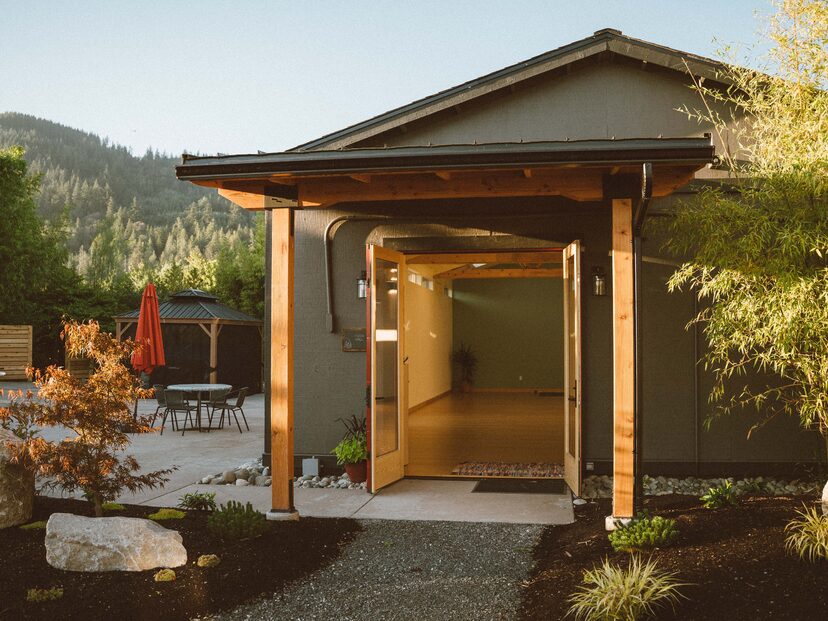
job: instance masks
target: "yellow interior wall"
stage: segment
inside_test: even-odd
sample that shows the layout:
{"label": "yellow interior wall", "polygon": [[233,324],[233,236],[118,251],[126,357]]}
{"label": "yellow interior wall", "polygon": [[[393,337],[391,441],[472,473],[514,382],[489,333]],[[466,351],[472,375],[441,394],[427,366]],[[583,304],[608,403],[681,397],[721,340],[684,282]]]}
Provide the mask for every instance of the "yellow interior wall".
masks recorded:
{"label": "yellow interior wall", "polygon": [[452,299],[445,294],[444,284],[435,282],[433,291],[405,280],[405,354],[408,358],[408,404],[410,408],[451,390],[451,371],[450,356],[452,344]]}

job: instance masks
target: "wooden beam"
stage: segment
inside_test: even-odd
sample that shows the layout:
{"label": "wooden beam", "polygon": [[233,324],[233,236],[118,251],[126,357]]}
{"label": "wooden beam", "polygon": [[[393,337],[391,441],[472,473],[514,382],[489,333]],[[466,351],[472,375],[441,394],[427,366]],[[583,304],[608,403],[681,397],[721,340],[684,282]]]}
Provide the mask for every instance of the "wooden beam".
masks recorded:
{"label": "wooden beam", "polygon": [[294,416],[294,389],[293,362],[294,342],[294,244],[293,211],[289,209],[279,209],[271,211],[271,266],[269,286],[270,292],[270,381],[269,386],[272,490],[272,514],[296,515],[293,504]]}
{"label": "wooden beam", "polygon": [[532,177],[533,173],[532,169],[526,168],[527,169],[523,169],[523,173],[524,177],[528,179]]}
{"label": "wooden beam", "polygon": [[568,169],[557,168],[545,171],[535,170],[531,178],[526,178],[521,170],[480,173],[453,173],[449,182],[437,177],[434,173],[418,174],[377,175],[370,184],[359,183],[348,177],[319,177],[299,180],[297,187],[303,205],[325,207],[344,202],[456,198],[538,196],[562,196],[581,201],[597,201],[603,198],[601,169],[572,168]]}
{"label": "wooden beam", "polygon": [[541,269],[507,268],[484,268],[471,268],[450,277],[453,279],[475,279],[498,278],[562,278],[562,269]]}
{"label": "wooden beam", "polygon": [[613,518],[632,518],[634,514],[634,462],[635,426],[634,411],[635,377],[634,296],[633,265],[632,199],[612,199],[612,268],[613,278],[612,289],[613,311],[613,422],[614,433],[613,448]]}
{"label": "wooden beam", "polygon": [[452,177],[451,173],[447,171],[435,171],[435,175],[439,178],[445,181],[450,181]]}
{"label": "wooden beam", "polygon": [[367,174],[350,174],[349,177],[361,183],[368,184],[371,182],[371,175]]}
{"label": "wooden beam", "polygon": [[406,255],[406,265],[419,264],[452,264],[491,263],[506,264],[537,263],[541,264],[548,263],[561,263],[561,250],[545,251],[516,251],[465,253],[444,253]]}

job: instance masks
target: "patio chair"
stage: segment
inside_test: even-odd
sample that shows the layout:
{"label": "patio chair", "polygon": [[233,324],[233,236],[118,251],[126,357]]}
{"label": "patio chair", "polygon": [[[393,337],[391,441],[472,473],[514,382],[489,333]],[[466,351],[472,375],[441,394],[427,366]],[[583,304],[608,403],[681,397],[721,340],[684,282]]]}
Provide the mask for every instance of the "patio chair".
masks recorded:
{"label": "patio chair", "polygon": [[155,395],[155,398],[157,402],[157,406],[153,416],[152,422],[150,426],[154,426],[158,415],[166,409],[165,386],[161,384],[157,384],[153,386]]}
{"label": "patio chair", "polygon": [[[241,413],[243,420],[248,431],[250,430],[242,407],[244,403],[248,390],[249,390],[247,386],[238,390],[235,404],[225,402],[224,404],[214,408],[217,410],[221,410],[221,417],[219,423],[219,428],[223,427],[224,418],[226,413],[229,422],[229,417],[231,413],[233,415],[240,433],[243,433],[237,417],[237,412]],[[212,412],[210,415],[210,421],[212,421]]]}
{"label": "patio chair", "polygon": [[163,435],[164,427],[168,416],[171,416],[173,430],[178,430],[178,420],[177,415],[180,411],[184,413],[184,425],[182,431],[182,435],[186,430],[187,422],[191,417],[196,408],[186,401],[182,392],[173,390],[165,390],[165,397],[166,405],[162,422],[160,435]]}
{"label": "patio chair", "polygon": [[225,406],[227,406],[227,399],[231,394],[231,389],[227,389],[213,390],[208,392],[208,398],[204,405],[206,406],[209,418],[209,423],[211,427],[212,425],[213,412],[217,409],[220,409]]}

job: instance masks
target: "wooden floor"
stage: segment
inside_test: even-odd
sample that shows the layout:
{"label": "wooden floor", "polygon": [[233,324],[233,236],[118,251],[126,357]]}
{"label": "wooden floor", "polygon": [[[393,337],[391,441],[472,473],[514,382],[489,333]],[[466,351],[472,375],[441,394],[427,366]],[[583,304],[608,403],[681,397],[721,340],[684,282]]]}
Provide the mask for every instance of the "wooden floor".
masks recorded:
{"label": "wooden floor", "polygon": [[452,469],[464,461],[490,461],[516,463],[542,462],[563,463],[563,396],[538,396],[528,393],[479,393],[457,394],[453,393],[409,414],[408,430],[409,460],[406,470],[408,476],[452,476]]}

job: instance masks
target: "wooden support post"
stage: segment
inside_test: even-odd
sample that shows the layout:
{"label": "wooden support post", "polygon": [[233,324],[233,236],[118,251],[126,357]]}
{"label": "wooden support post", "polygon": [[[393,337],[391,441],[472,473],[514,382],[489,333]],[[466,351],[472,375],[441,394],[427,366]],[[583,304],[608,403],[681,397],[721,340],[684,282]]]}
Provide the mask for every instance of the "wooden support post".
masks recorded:
{"label": "wooden support post", "polygon": [[272,498],[272,509],[267,515],[269,519],[298,519],[298,514],[293,507],[294,413],[293,350],[294,326],[294,252],[293,209],[284,208],[271,210],[271,267],[268,285],[270,292],[270,343],[270,376],[269,389],[271,452]]}
{"label": "wooden support post", "polygon": [[635,384],[634,286],[633,265],[632,199],[613,199],[612,203],[613,339],[613,412],[614,430],[613,453],[613,472],[614,482],[612,519],[632,518],[634,514],[634,450],[635,418],[634,414]]}
{"label": "wooden support post", "polygon": [[213,322],[210,326],[210,383],[217,384],[218,346],[218,337],[219,327],[217,323]]}

